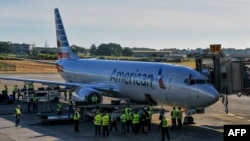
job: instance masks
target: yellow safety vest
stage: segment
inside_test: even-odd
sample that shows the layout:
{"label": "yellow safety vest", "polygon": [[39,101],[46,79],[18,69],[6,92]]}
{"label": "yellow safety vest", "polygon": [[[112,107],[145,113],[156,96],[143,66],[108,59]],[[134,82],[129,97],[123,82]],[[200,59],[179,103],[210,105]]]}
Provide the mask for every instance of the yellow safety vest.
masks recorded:
{"label": "yellow safety vest", "polygon": [[14,116],[21,115],[21,112],[19,108],[16,108],[15,111]]}
{"label": "yellow safety vest", "polygon": [[62,103],[58,103],[57,106],[57,111],[61,111],[62,109]]}
{"label": "yellow safety vest", "polygon": [[163,117],[162,123],[162,127],[168,127],[168,119],[164,118]]}
{"label": "yellow safety vest", "polygon": [[109,124],[109,116],[107,114],[103,116],[102,119],[102,125],[105,126]]}
{"label": "yellow safety vest", "polygon": [[101,125],[101,120],[102,118],[100,114],[97,114],[94,119],[95,125]]}
{"label": "yellow safety vest", "polygon": [[127,120],[126,114],[122,114],[121,116],[121,120],[124,124]]}
{"label": "yellow safety vest", "polygon": [[73,120],[79,120],[80,119],[80,115],[79,112],[75,111],[74,113]]}
{"label": "yellow safety vest", "polygon": [[171,114],[171,118],[175,119],[177,116],[177,111],[176,110],[172,110]]}
{"label": "yellow safety vest", "polygon": [[135,124],[139,123],[139,114],[135,114],[133,115],[133,119],[132,123]]}
{"label": "yellow safety vest", "polygon": [[36,96],[34,96],[32,97],[33,103],[37,103],[38,101],[38,97]]}

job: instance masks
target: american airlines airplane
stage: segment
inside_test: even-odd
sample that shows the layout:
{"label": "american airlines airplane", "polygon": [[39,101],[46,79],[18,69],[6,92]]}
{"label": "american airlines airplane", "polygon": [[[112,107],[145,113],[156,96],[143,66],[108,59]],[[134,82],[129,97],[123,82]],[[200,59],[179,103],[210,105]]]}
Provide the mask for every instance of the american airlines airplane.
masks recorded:
{"label": "american airlines airplane", "polygon": [[98,98],[98,103],[102,103],[102,96],[107,96],[119,98],[127,98],[136,101],[145,102],[156,105],[164,105],[179,106],[186,109],[186,114],[203,113],[205,108],[217,102],[219,98],[219,94],[212,84],[207,83],[203,75],[196,71],[188,67],[163,63],[148,62],[107,60],[91,59],[81,59],[72,51],[69,45],[60,14],[58,8],[54,9],[56,30],[58,53],[58,59],[55,63],[60,74],[65,80],[65,82],[61,82],[42,80],[20,78],[6,77],[0,76],[0,79],[20,81],[36,83],[40,83],[48,85],[54,85],[70,87],[74,87],[75,91],[73,95],[73,101],[83,101],[87,98],[89,98],[95,94]]}

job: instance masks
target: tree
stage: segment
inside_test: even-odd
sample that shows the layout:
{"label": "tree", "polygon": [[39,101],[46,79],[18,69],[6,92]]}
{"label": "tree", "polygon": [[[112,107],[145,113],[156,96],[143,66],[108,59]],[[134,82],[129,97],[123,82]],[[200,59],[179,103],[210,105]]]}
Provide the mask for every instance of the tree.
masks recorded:
{"label": "tree", "polygon": [[85,48],[75,45],[72,45],[71,47],[74,53],[75,52],[77,54],[81,53],[82,54],[86,54],[87,53]]}
{"label": "tree", "polygon": [[96,53],[98,55],[114,56],[121,56],[122,54],[122,47],[118,44],[112,43],[108,43],[110,44],[103,44],[99,45],[99,46]]}
{"label": "tree", "polygon": [[130,47],[125,47],[123,50],[122,55],[125,56],[132,56],[133,54],[132,49],[128,48]]}
{"label": "tree", "polygon": [[12,53],[13,51],[13,44],[10,42],[0,42],[0,53]]}
{"label": "tree", "polygon": [[96,55],[97,49],[97,47],[93,44],[92,43],[90,50],[90,55]]}

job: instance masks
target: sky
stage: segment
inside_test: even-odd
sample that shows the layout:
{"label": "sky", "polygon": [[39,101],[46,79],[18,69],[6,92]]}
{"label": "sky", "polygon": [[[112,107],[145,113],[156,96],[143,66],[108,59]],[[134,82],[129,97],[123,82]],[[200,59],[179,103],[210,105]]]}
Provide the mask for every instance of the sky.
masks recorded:
{"label": "sky", "polygon": [[90,48],[93,44],[97,46],[101,44],[115,43],[119,44],[123,47],[142,47],[156,49],[172,48],[185,49],[208,48],[210,44],[221,44],[223,48],[231,48],[244,49],[250,47],[250,0],[0,0],[0,41],[9,41],[15,43],[24,43],[31,44],[35,43],[35,46],[44,47],[46,42],[49,47],[56,47],[56,39],[54,17],[54,8],[58,8],[61,15],[66,32],[70,45],[76,45],[86,48]]}

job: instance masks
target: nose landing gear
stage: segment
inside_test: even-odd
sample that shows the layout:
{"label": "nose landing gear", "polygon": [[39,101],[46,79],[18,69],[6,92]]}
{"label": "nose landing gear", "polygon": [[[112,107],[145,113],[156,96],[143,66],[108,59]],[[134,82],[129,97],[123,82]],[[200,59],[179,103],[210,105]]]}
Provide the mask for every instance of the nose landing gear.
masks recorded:
{"label": "nose landing gear", "polygon": [[194,124],[194,120],[192,116],[191,115],[187,115],[184,117],[184,121],[183,124],[185,125],[190,124]]}

